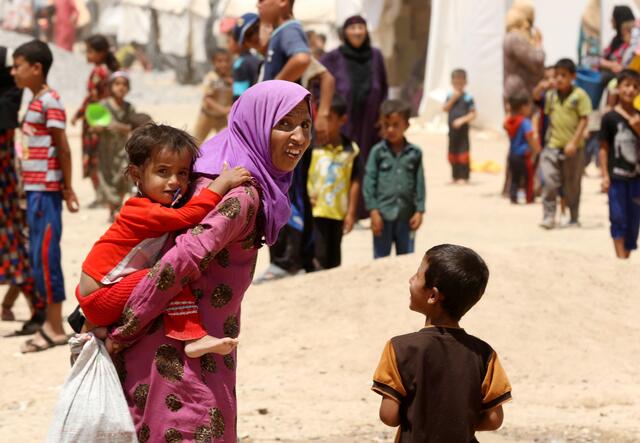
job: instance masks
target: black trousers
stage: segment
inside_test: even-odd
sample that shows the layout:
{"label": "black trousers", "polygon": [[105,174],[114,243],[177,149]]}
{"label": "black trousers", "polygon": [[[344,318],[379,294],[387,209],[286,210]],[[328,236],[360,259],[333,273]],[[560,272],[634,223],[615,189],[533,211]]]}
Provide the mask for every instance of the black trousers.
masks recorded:
{"label": "black trousers", "polygon": [[315,253],[315,258],[320,269],[330,269],[340,266],[341,262],[341,243],[343,232],[343,221],[324,218],[314,218],[314,231]]}
{"label": "black trousers", "polygon": [[510,155],[508,164],[511,172],[511,179],[509,193],[511,202],[517,203],[517,195],[520,188],[527,186],[528,174],[525,157],[516,155]]}
{"label": "black trousers", "polygon": [[270,262],[292,274],[297,273],[303,266],[302,254],[303,248],[303,233],[287,225],[280,230],[277,242],[269,248],[270,254]]}

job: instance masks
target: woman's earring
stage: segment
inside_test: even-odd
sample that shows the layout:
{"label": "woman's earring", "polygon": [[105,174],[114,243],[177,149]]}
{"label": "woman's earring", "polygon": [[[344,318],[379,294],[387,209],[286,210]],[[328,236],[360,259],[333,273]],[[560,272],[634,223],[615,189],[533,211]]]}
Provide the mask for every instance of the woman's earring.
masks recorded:
{"label": "woman's earring", "polygon": [[139,183],[137,180],[135,183],[136,192],[138,196],[142,196],[142,192],[140,188]]}

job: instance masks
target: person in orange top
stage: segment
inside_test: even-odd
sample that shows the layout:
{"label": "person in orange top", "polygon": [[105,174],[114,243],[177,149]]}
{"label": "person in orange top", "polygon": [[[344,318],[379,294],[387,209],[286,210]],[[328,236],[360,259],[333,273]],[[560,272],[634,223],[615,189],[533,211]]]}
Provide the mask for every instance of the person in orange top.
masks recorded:
{"label": "person in orange top", "polygon": [[[197,225],[221,200],[223,195],[232,188],[250,180],[250,173],[244,168],[225,169],[210,185],[179,208],[172,207],[180,202],[187,190],[192,169],[198,150],[195,140],[185,132],[168,126],[151,123],[133,132],[125,147],[129,160],[128,172],[136,184],[139,195],[128,200],[107,232],[96,242],[82,265],[82,273],[76,296],[86,319],[78,324],[79,312],[70,320],[74,329],[86,330],[115,323],[122,315],[127,316],[125,306],[132,291],[142,278],[157,273],[156,268],[149,269],[157,259],[170,233]],[[164,320],[167,336],[186,342],[185,353],[192,359],[211,352],[226,355],[237,346],[237,339],[211,337],[202,326],[195,297],[187,286],[165,309]],[[161,275],[160,282],[171,286],[176,275]],[[107,331],[97,330],[96,335]]]}
{"label": "person in orange top", "polygon": [[379,417],[384,424],[398,428],[396,442],[477,442],[475,431],[492,431],[501,427],[504,416],[502,405],[511,399],[511,385],[495,350],[486,342],[468,333],[460,327],[460,320],[481,298],[488,284],[489,271],[485,262],[474,250],[458,245],[442,244],[433,247],[426,252],[417,271],[409,281],[409,310],[425,315],[425,325],[421,330],[391,338],[386,344],[373,377],[372,391],[382,396]]}

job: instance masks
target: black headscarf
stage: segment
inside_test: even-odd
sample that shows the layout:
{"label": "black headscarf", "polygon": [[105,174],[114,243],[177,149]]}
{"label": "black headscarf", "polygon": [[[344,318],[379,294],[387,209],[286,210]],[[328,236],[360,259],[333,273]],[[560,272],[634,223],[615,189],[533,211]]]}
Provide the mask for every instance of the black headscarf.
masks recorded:
{"label": "black headscarf", "polygon": [[0,132],[18,127],[18,114],[21,101],[22,91],[16,87],[14,80],[10,73],[11,67],[7,61],[8,49],[0,45]]}
{"label": "black headscarf", "polygon": [[634,14],[630,7],[624,5],[614,6],[613,15],[613,20],[616,32],[616,34],[612,40],[610,44],[610,52],[612,53],[620,47],[624,42],[622,36],[622,25],[626,22],[635,20]]}
{"label": "black headscarf", "polygon": [[345,31],[348,26],[359,23],[366,25],[365,19],[360,16],[354,16],[347,19],[343,26],[344,44],[340,46],[340,51],[345,58],[351,86],[351,99],[352,109],[357,109],[364,105],[371,90],[372,84],[372,51],[368,32],[364,43],[357,49],[347,40]]}

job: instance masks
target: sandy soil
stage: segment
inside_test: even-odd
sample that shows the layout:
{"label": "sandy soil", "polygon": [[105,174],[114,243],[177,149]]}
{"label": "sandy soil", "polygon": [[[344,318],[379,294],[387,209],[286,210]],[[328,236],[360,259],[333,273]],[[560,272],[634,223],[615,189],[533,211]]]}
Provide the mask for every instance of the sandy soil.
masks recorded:
{"label": "sandy soil", "polygon": [[[428,213],[417,240],[417,255],[373,261],[370,231],[356,230],[343,241],[344,266],[336,270],[250,287],[244,305],[238,376],[239,432],[244,441],[329,442],[392,441],[393,431],[377,421],[378,396],[368,390],[384,342],[393,335],[419,329],[423,319],[408,310],[408,279],[417,267],[423,251],[435,244],[447,242],[471,246],[484,256],[492,272],[488,291],[477,307],[462,320],[464,328],[495,346],[512,381],[514,401],[505,406],[505,425],[499,432],[478,435],[483,442],[572,441],[632,442],[640,432],[640,386],[637,375],[640,364],[640,291],[638,287],[638,255],[626,263],[614,259],[608,228],[606,197],[598,192],[598,179],[584,178],[582,229],[543,232],[537,225],[541,217],[540,205],[514,207],[498,195],[502,175],[474,174],[471,186],[461,187],[449,185],[449,170],[446,160],[446,136],[428,133],[414,124],[409,138],[423,147],[428,186]],[[0,398],[0,442],[40,441],[45,437],[55,399],[68,371],[68,351],[63,346],[40,354],[22,355],[17,351],[22,338],[1,338],[0,343],[2,391]],[[84,207],[79,214],[64,213],[63,257],[68,296],[77,282],[81,261],[93,242],[107,227],[107,210],[86,210],[93,197],[89,182],[79,178],[79,130],[73,127],[69,132],[74,152],[75,185]],[[158,119],[185,128],[197,109],[197,101],[178,100],[178,106],[168,99],[144,102],[139,95],[138,107]],[[474,133],[472,150],[475,159],[502,161],[505,150],[504,138]],[[21,298],[15,310],[21,321],[28,317],[26,305]],[[0,323],[0,336],[15,330],[20,323]],[[261,251],[258,273],[267,265],[267,250]],[[195,88],[181,88],[177,94],[197,97]],[[64,311],[68,314],[76,303],[66,302]],[[165,77],[156,82],[164,87]]]}

